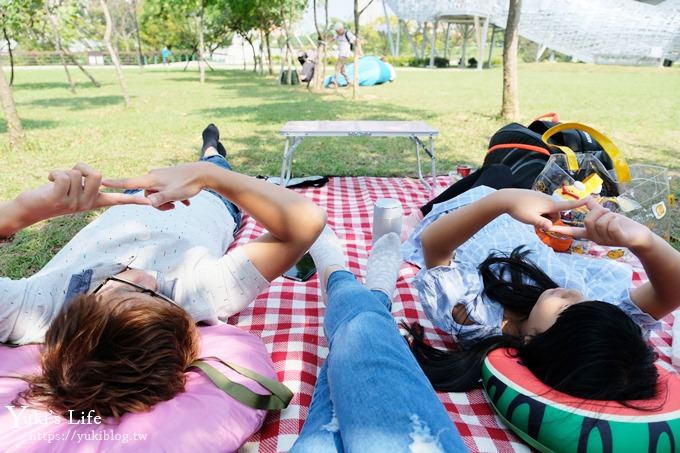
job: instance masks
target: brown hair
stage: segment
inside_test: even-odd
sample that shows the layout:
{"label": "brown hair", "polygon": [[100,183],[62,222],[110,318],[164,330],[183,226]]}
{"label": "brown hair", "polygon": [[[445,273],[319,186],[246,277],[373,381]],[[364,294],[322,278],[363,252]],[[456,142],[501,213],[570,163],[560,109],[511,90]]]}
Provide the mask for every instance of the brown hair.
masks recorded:
{"label": "brown hair", "polygon": [[42,375],[27,377],[29,388],[19,394],[13,404],[32,403],[66,416],[71,409],[76,414],[93,410],[101,417],[113,417],[117,419],[125,413],[145,411],[158,402],[168,400],[184,390],[186,369],[199,354],[199,338],[194,322],[187,312],[178,306],[158,300],[150,296],[130,291],[115,291],[94,295],[80,296],[58,314],[47,331],[41,353]]}

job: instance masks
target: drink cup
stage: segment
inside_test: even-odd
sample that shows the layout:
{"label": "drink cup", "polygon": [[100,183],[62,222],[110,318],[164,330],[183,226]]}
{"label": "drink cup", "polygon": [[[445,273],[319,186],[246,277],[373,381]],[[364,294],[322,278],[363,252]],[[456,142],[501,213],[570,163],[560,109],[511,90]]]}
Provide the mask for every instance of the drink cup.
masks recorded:
{"label": "drink cup", "polygon": [[387,198],[381,198],[376,201],[374,208],[372,235],[374,242],[382,236],[391,232],[395,232],[399,236],[401,233],[402,219],[403,213],[402,206],[398,200]]}

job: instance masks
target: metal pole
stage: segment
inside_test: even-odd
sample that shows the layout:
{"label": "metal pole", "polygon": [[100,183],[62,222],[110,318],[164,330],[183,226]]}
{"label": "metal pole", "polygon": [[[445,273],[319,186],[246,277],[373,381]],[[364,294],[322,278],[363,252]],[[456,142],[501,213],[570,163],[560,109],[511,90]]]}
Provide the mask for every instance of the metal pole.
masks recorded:
{"label": "metal pole", "polygon": [[400,45],[402,21],[399,18],[398,20],[397,33],[396,37],[395,56],[399,56],[400,54]]}
{"label": "metal pole", "polygon": [[430,136],[429,139],[430,154],[431,160],[432,176],[433,178],[431,186],[431,191],[433,192],[435,191],[436,183],[436,161],[434,143],[433,136]]}
{"label": "metal pole", "polygon": [[424,180],[422,172],[421,160],[420,151],[420,147],[417,139],[414,140],[415,144],[417,161],[417,165],[418,175],[420,181],[423,182]]}
{"label": "metal pole", "polygon": [[468,30],[468,26],[466,23],[463,28],[463,40],[461,52],[461,58],[460,62],[459,67],[464,68],[465,68],[466,64],[465,58],[466,54],[466,49]]}
{"label": "metal pole", "polygon": [[287,167],[287,165],[288,159],[287,161],[289,146],[289,137],[286,137],[285,140],[284,150],[283,157],[281,173],[281,176],[279,184],[283,187],[285,187],[285,179]]}
{"label": "metal pole", "polygon": [[432,68],[434,67],[434,62],[436,50],[436,34],[438,26],[438,21],[433,22],[433,26],[430,43],[431,41],[430,48],[430,60],[429,67]]}
{"label": "metal pole", "polygon": [[392,55],[395,56],[395,52],[396,53],[393,39],[392,34],[390,20],[388,14],[386,5],[385,0],[382,1],[384,13],[385,18],[386,30],[388,38],[388,41]]}
{"label": "metal pole", "polygon": [[481,38],[478,51],[478,55],[477,70],[481,70],[483,67],[483,57],[484,49],[486,45],[487,36],[488,32],[489,19],[487,16],[484,20],[482,29]]}
{"label": "metal pole", "polygon": [[427,21],[423,22],[422,35],[420,58],[426,59],[425,58],[425,50],[427,38]]}
{"label": "metal pole", "polygon": [[494,40],[496,32],[496,26],[492,24],[492,33],[489,50],[487,67],[491,69],[492,53],[494,44]]}

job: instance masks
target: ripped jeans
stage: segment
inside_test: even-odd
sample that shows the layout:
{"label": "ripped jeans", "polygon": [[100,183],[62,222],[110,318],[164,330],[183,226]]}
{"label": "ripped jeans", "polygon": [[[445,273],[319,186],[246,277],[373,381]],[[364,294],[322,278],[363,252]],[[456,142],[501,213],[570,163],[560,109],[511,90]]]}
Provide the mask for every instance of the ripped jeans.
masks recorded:
{"label": "ripped jeans", "polygon": [[327,307],[324,326],[329,345],[329,354],[318,376],[311,406],[300,436],[290,451],[315,453],[336,452],[459,452],[467,450],[458,432],[399,332],[389,310],[390,300],[383,292],[369,290],[362,286],[349,271],[337,271],[330,275],[327,286]]}

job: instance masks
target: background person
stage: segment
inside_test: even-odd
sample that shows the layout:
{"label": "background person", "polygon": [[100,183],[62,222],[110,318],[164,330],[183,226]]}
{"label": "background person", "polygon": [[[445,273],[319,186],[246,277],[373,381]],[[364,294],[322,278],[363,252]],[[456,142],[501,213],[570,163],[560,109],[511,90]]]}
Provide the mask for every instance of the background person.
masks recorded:
{"label": "background person", "polygon": [[356,41],[355,35],[350,31],[345,29],[343,22],[337,22],[334,27],[335,33],[335,38],[337,49],[337,59],[335,67],[335,74],[334,78],[336,87],[340,86],[338,76],[341,73],[345,79],[347,87],[351,82],[346,71],[345,66],[347,61],[353,54],[352,47]]}

